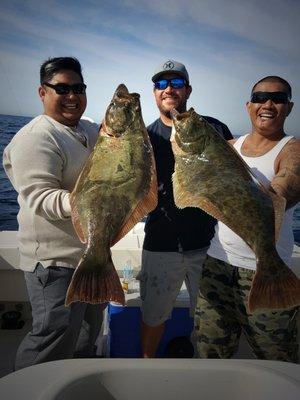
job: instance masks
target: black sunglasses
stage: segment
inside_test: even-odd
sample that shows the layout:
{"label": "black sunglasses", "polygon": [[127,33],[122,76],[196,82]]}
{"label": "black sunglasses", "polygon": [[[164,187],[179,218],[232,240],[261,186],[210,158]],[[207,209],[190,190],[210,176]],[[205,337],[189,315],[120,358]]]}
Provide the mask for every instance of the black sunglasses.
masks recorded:
{"label": "black sunglasses", "polygon": [[165,79],[157,80],[154,84],[155,89],[163,90],[167,88],[170,84],[171,88],[177,89],[180,89],[186,86],[186,80],[183,78],[173,78],[171,79]]}
{"label": "black sunglasses", "polygon": [[54,89],[57,94],[62,95],[66,95],[70,93],[71,90],[74,94],[85,94],[86,92],[86,88],[87,86],[83,83],[78,83],[71,85],[63,83],[58,83],[54,85],[47,82],[43,82],[43,86],[44,85],[53,89]]}
{"label": "black sunglasses", "polygon": [[290,100],[290,99],[287,93],[278,91],[279,92],[261,92],[260,91],[252,93],[250,101],[253,103],[258,103],[262,104],[270,100],[274,103],[277,104],[287,104]]}

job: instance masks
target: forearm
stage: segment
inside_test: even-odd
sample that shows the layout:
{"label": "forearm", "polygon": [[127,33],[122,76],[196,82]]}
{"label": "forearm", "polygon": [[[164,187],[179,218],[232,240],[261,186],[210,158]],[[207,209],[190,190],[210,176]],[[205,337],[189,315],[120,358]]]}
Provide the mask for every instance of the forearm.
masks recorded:
{"label": "forearm", "polygon": [[49,220],[57,220],[69,218],[71,214],[71,211],[69,197],[70,194],[67,190],[54,188],[45,188],[41,189],[37,188],[30,190],[30,192],[26,197],[26,189],[19,192],[22,197],[25,194],[29,208],[38,214]]}

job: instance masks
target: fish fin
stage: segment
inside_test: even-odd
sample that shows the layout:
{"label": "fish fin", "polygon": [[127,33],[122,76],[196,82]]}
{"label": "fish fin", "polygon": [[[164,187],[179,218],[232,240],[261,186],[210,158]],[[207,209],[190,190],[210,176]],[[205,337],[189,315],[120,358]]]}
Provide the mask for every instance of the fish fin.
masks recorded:
{"label": "fish fin", "polygon": [[70,197],[71,211],[71,219],[76,233],[79,239],[82,243],[87,243],[80,221],[78,210],[75,204],[74,199],[75,198]]}
{"label": "fish fin", "polygon": [[173,180],[173,184],[174,196],[175,203],[178,208],[193,207],[201,208],[203,210],[208,214],[230,227],[230,224],[216,205],[213,204],[209,199],[199,196],[199,194],[195,195],[189,192],[183,191],[178,183],[176,173],[172,176]]}
{"label": "fish fin", "polygon": [[280,230],[284,215],[286,206],[286,199],[283,197],[269,190],[269,194],[272,200],[273,204],[274,211],[275,225],[275,243],[276,243],[279,237]]}
{"label": "fish fin", "polygon": [[105,269],[99,265],[93,265],[93,261],[89,259],[84,255],[80,261],[79,264],[74,273],[68,288],[65,301],[65,305],[67,306],[74,302],[83,302],[93,304],[105,303],[110,301],[114,301],[123,305],[125,305],[125,296],[117,273],[111,259],[105,267]]}
{"label": "fish fin", "polygon": [[156,208],[158,200],[157,197],[157,177],[155,168],[151,168],[151,184],[150,189],[147,195],[141,200],[125,222],[122,226],[118,233],[111,242],[111,246],[115,245],[118,241],[122,239],[137,223],[151,211]]}
{"label": "fish fin", "polygon": [[248,308],[251,313],[257,309],[282,309],[291,308],[300,305],[300,279],[295,275],[291,269],[284,264],[282,260],[278,257],[281,263],[282,264],[277,264],[278,274],[272,274],[264,272],[259,261],[258,263],[256,272],[253,279],[248,301]]}
{"label": "fish fin", "polygon": [[107,132],[105,120],[105,118],[104,118],[101,124],[99,131],[99,136],[102,136],[109,137],[108,133]]}

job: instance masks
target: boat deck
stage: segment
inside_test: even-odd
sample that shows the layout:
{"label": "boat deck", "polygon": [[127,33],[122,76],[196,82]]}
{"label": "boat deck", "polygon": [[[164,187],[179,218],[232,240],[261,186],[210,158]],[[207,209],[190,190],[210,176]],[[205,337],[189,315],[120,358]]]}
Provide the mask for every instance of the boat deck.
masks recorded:
{"label": "boat deck", "polygon": [[[32,320],[29,318],[22,318],[25,322],[24,326],[20,329],[0,329],[0,378],[7,375],[13,371],[15,357],[18,346],[26,334],[30,331]],[[98,340],[98,348],[97,353],[99,357],[106,357],[106,354],[109,354],[108,343],[109,325],[107,313],[104,323],[104,330]],[[234,357],[236,359],[252,359],[254,358],[244,336],[242,335],[238,351]],[[135,307],[139,302],[139,295],[137,296],[131,296],[131,302]],[[185,300],[179,294],[178,303],[179,306],[184,307]],[[135,302],[132,302],[133,298]]]}
{"label": "boat deck", "polygon": [[[19,310],[22,314],[21,318],[25,323],[21,329],[2,329],[0,324],[0,378],[12,372],[15,355],[18,346],[22,339],[31,327],[30,307],[23,275],[23,271],[17,270],[19,259],[16,237],[16,232],[0,232],[0,318],[6,311]],[[136,275],[140,268],[141,254],[143,239],[143,233],[144,223],[138,223],[135,228],[112,248],[112,254],[114,262],[120,276],[122,276],[122,268],[129,259]],[[240,346],[235,358],[253,358],[253,357],[244,337],[241,337]],[[105,350],[107,336],[109,332],[108,322],[107,323],[103,335],[98,341],[100,344],[98,354],[102,357],[109,353]],[[292,268],[300,277],[300,247],[295,246],[293,256],[293,261]],[[139,294],[137,289],[135,293],[127,296],[128,306],[139,307]],[[177,300],[177,305],[184,306],[188,307],[188,299],[184,294],[184,286]],[[300,315],[299,317],[299,333],[300,331]]]}

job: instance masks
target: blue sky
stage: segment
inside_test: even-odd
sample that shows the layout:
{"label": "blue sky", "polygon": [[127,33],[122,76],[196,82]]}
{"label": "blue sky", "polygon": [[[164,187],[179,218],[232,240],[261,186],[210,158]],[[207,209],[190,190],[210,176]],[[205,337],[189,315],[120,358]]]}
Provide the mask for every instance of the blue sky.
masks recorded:
{"label": "blue sky", "polygon": [[188,105],[194,107],[200,114],[213,116],[225,122],[234,134],[241,134],[249,131],[250,125],[245,107],[251,88],[256,81],[267,75],[280,75],[289,81],[293,89],[294,110],[286,123],[286,132],[300,136],[300,22],[300,0],[164,0],[97,0],[58,0],[0,0],[0,114],[35,116],[43,111],[37,94],[40,64],[49,57],[62,56],[75,56],[80,60],[88,90],[88,106],[85,114],[99,122],[103,116],[115,89],[119,83],[125,83],[130,91],[140,93],[143,115],[146,124],[151,123],[158,115],[152,92],[151,77],[157,65],[169,59],[183,62],[188,69],[193,89]]}

